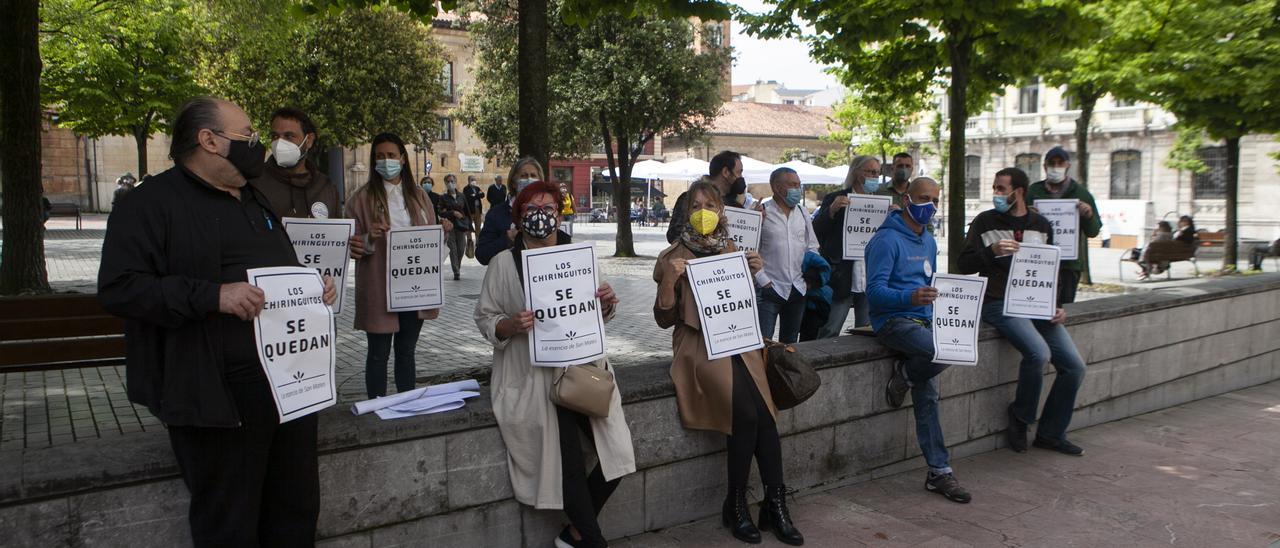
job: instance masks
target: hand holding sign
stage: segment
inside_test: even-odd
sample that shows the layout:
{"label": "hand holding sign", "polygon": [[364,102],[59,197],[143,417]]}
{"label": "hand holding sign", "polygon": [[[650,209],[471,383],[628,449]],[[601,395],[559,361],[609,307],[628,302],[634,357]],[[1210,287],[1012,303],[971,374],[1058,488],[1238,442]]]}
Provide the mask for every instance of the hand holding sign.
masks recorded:
{"label": "hand holding sign", "polygon": [[234,315],[244,321],[250,321],[254,319],[262,308],[264,301],[264,295],[262,290],[245,282],[238,282],[229,284],[221,284],[219,292],[219,312]]}
{"label": "hand holding sign", "polygon": [[696,259],[688,261],[687,273],[699,312],[700,326],[709,360],[714,360],[739,354],[763,347],[753,284],[744,252],[737,252]]}
{"label": "hand holding sign", "polygon": [[336,403],[336,385],[334,381],[335,353],[335,329],[332,310],[323,302],[325,284],[313,268],[274,267],[247,270],[248,280],[263,293],[265,301],[254,323],[255,341],[259,360],[271,387],[281,423],[313,413]]}
{"label": "hand holding sign", "polygon": [[956,275],[939,273],[934,275],[932,283],[937,297],[933,304],[933,323],[932,330],[935,363],[974,366],[978,361],[978,335],[982,305],[987,281],[985,277]]}
{"label": "hand holding sign", "polygon": [[605,341],[602,308],[613,306],[618,300],[608,284],[598,283],[594,246],[588,243],[560,245],[522,251],[520,258],[524,275],[525,306],[532,311],[533,329],[529,338],[529,352],[533,365],[556,367],[564,367],[591,362],[603,357],[605,352]]}
{"label": "hand holding sign", "polygon": [[1013,256],[1005,292],[1004,309],[1004,316],[1046,320],[1052,320],[1057,313],[1056,301],[1060,251],[1057,246],[1024,243]]}
{"label": "hand holding sign", "polygon": [[843,230],[843,239],[844,249],[842,258],[846,260],[860,259],[864,258],[866,245],[885,221],[892,201],[892,197],[882,196],[853,194],[848,196],[849,204],[845,211],[845,220]]}

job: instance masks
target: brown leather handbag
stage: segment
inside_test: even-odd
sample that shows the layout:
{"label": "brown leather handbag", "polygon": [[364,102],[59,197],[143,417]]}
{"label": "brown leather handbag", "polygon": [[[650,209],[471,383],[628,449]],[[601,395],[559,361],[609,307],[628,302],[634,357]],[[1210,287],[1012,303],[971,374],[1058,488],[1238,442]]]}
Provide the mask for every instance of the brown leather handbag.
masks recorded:
{"label": "brown leather handbag", "polygon": [[775,406],[779,410],[792,408],[807,400],[817,391],[821,384],[820,376],[809,362],[790,345],[765,339],[766,375]]}
{"label": "brown leather handbag", "polygon": [[608,417],[613,394],[616,386],[613,373],[605,369],[589,364],[583,364],[563,368],[554,381],[551,391],[551,401],[556,405],[593,417],[604,418]]}

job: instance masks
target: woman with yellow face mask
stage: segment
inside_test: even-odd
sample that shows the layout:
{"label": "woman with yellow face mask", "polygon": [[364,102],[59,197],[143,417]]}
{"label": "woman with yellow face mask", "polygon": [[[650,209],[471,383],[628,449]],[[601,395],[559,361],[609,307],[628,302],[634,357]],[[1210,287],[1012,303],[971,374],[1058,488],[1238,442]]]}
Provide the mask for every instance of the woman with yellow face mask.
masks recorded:
{"label": "woman with yellow face mask", "polygon": [[[728,234],[723,215],[724,205],[719,191],[712,183],[702,182],[692,185],[688,192],[690,214],[688,223],[672,245],[660,254],[653,274],[658,287],[654,307],[655,320],[661,328],[673,327],[673,359],[670,373],[675,387],[682,425],[686,428],[717,431],[727,436],[728,493],[723,506],[722,521],[735,537],[745,542],[759,543],[762,535],[750,515],[746,494],[752,458],[757,460],[766,498],[761,507],[760,524],[763,529],[772,528],[781,541],[794,545],[803,544],[803,537],[793,524],[786,506],[780,441],[776,422],[777,414],[765,375],[765,357],[762,349],[712,361],[708,360],[693,292],[685,273],[687,260],[738,251]],[[756,252],[747,252],[748,265],[753,275],[764,268],[763,260]]]}

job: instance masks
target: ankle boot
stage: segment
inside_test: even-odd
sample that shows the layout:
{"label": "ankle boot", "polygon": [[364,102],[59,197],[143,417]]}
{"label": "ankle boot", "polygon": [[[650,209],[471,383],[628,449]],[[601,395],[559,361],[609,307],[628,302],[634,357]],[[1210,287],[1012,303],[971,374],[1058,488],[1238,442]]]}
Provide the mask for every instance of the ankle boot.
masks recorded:
{"label": "ankle boot", "polygon": [[747,543],[756,544],[761,543],[761,535],[755,524],[750,520],[750,512],[747,502],[745,487],[739,488],[731,487],[723,505],[722,514],[722,522],[725,527],[729,528],[735,538]]}
{"label": "ankle boot", "polygon": [[760,515],[760,529],[765,531],[773,529],[778,540],[786,544],[798,546],[804,544],[804,539],[802,535],[794,525],[789,514],[785,499],[786,491],[784,485],[765,485],[766,497],[761,506]]}

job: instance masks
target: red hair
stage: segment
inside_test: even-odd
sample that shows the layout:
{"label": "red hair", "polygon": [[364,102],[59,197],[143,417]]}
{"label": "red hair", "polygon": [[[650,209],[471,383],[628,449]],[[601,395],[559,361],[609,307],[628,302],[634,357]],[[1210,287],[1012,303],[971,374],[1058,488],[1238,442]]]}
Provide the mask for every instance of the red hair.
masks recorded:
{"label": "red hair", "polygon": [[558,211],[562,200],[562,196],[559,188],[557,185],[539,180],[532,183],[517,195],[512,207],[512,217],[517,220],[523,216],[525,208],[532,199],[537,195],[545,193],[551,195]]}

